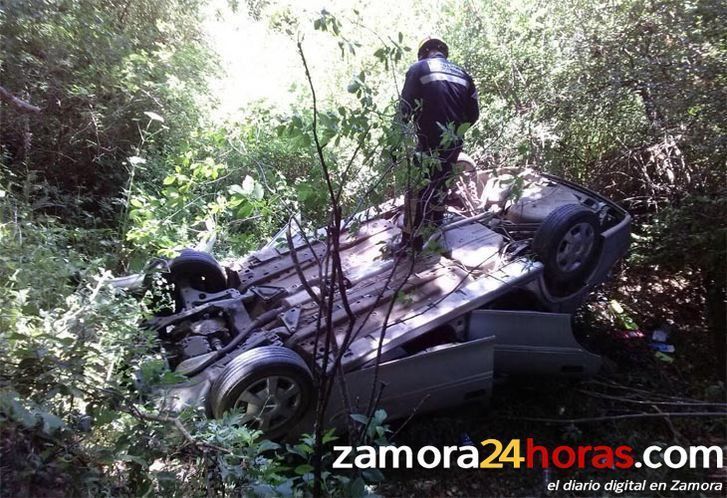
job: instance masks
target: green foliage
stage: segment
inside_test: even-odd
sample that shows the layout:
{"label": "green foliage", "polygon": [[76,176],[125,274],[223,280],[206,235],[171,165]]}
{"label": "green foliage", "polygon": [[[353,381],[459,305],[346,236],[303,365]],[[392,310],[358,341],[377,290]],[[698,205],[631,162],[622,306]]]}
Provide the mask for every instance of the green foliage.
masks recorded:
{"label": "green foliage", "polygon": [[616,300],[612,299],[609,303],[608,307],[609,317],[614,324],[616,326],[622,329],[631,330],[637,330],[639,325],[633,320],[632,314],[626,311],[621,303]]}
{"label": "green foliage", "polygon": [[[422,6],[400,14],[323,11],[311,17],[312,35],[295,6],[247,1],[252,16],[277,35],[300,38],[317,92],[315,115],[307,87],[293,107],[280,109],[265,101],[249,105],[240,119],[211,125],[205,116],[215,103],[206,83],[218,68],[202,34],[204,2],[195,0],[117,2],[12,0],[0,8],[0,72],[3,88],[43,109],[40,115],[19,113],[3,102],[0,111],[0,329],[0,412],[4,486],[14,495],[32,495],[59,488],[71,495],[138,496],[148,494],[183,496],[222,494],[304,496],[312,491],[315,439],[309,435],[283,448],[240,426],[234,414],[215,422],[192,410],[176,420],[159,416],[151,400],[155,386],[179,380],[166,366],[154,337],[136,326],[149,310],[150,295],[138,300],[113,292],[106,284],[113,271],[141,267],[151,255],[172,255],[177,249],[216,240],[215,254],[237,256],[257,246],[294,216],[307,231],[330,220],[329,192],[315,145],[317,140],[345,216],[396,195],[424,181],[412,162],[413,130],[397,121],[394,75],[399,79],[412,56],[407,33],[445,18],[452,57],[472,74],[480,91],[481,119],[471,130],[447,128],[448,140],[465,135],[469,153],[495,167],[532,166],[578,180],[624,203],[639,216],[631,264],[699,272],[711,317],[723,317],[727,205],[725,201],[725,59],[723,7],[718,1],[622,0],[605,4],[588,0],[543,3],[497,0],[445,2],[437,20]],[[327,494],[359,496],[381,475],[341,475],[326,469],[321,484]],[[389,432],[383,411],[369,418],[353,415],[364,441],[385,445]],[[635,314],[618,299],[604,305],[610,326],[636,328]],[[384,34],[362,24],[377,15],[393,28]],[[334,434],[323,435],[324,469],[330,462]],[[338,60],[313,60],[328,42]],[[520,195],[522,178],[514,176],[513,196]]]}
{"label": "green foliage", "polygon": [[474,76],[480,92],[483,119],[473,135],[478,145],[494,149],[503,160],[529,163],[587,181],[594,162],[652,141],[666,130],[681,135],[688,145],[691,163],[709,162],[714,169],[724,155],[724,145],[718,137],[724,134],[725,119],[717,114],[718,102],[724,100],[724,87],[718,75],[724,72],[723,48],[718,41],[715,23],[721,9],[717,2],[692,3],[644,0],[615,2],[607,5],[585,1],[546,4],[484,0],[455,7],[451,13],[456,21],[450,27],[447,39],[452,40],[453,54]]}
{"label": "green foliage", "polygon": [[720,265],[727,259],[727,198],[720,196],[695,195],[687,198],[680,204],[668,206],[654,216],[650,223],[644,224],[644,234],[636,238],[634,257],[646,264],[658,264],[673,268],[683,268],[704,269],[714,272],[719,272]]}
{"label": "green foliage", "polygon": [[391,433],[389,426],[385,423],[387,418],[386,410],[381,409],[377,409],[371,417],[367,417],[361,414],[351,414],[352,420],[358,424],[362,434],[362,439],[365,444],[369,444],[382,446],[388,444],[387,435]]}
{"label": "green foliage", "polygon": [[218,474],[221,486],[230,490],[244,490],[243,493],[264,495],[285,494],[281,491],[293,491],[286,487],[285,468],[280,463],[275,451],[280,449],[280,445],[261,438],[262,432],[251,430],[240,424],[240,415],[228,413],[222,420],[209,420],[203,417],[197,420],[195,430],[195,438],[205,444],[214,445],[227,450],[216,455],[211,463]]}
{"label": "green foliage", "polygon": [[[1,327],[0,351],[5,359],[0,369],[0,418],[3,424],[4,455],[26,455],[13,460],[14,464],[3,469],[3,483],[20,494],[33,494],[56,486],[59,480],[70,489],[97,488],[83,479],[95,480],[99,477],[81,444],[82,440],[93,436],[90,428],[98,423],[97,415],[111,411],[122,394],[130,395],[129,366],[149,352],[151,338],[139,329],[140,309],[136,300],[118,296],[107,286],[109,272],[103,269],[104,258],[100,255],[109,240],[96,230],[66,228],[55,219],[46,215],[36,217],[23,201],[7,194],[2,200],[0,212],[14,214],[13,222],[0,223],[0,273],[3,283],[0,287]],[[87,252],[77,251],[83,241],[88,241]],[[28,479],[29,474],[39,475],[37,480]]]}
{"label": "green foliage", "polygon": [[[179,382],[179,376],[169,371],[159,352],[153,332],[138,328],[146,302],[119,294],[107,284],[111,274],[101,266],[113,260],[98,253],[65,252],[81,244],[72,237],[98,236],[97,231],[67,228],[48,215],[35,219],[19,199],[6,193],[0,204],[2,212],[14,211],[18,221],[0,224],[0,304],[2,308],[0,350],[5,360],[0,367],[0,430],[5,463],[2,476],[4,491],[16,495],[33,495],[61,485],[71,495],[140,496],[149,493],[192,497],[212,492],[267,496],[304,496],[310,493],[311,436],[305,436],[299,444],[285,448],[261,438],[261,433],[239,425],[239,415],[231,414],[221,420],[209,420],[198,409],[183,413],[179,420],[193,440],[188,440],[171,419],[155,415],[154,394],[157,386]],[[324,487],[330,494],[360,496],[357,480],[326,470]],[[215,163],[205,163],[201,171],[187,175],[176,171],[167,183],[181,189],[190,182],[204,183],[216,177]],[[242,198],[237,207],[261,195],[250,179],[230,188],[229,205]],[[326,467],[331,463],[330,445],[336,438],[331,431],[324,437]],[[88,248],[103,251],[105,239]]]}
{"label": "green foliage", "polygon": [[223,254],[227,251],[236,255],[247,252],[264,240],[290,216],[289,210],[309,206],[312,213],[319,210],[315,195],[321,190],[305,189],[315,180],[315,176],[303,174],[308,167],[309,155],[294,136],[284,136],[272,131],[269,122],[278,120],[268,109],[261,107],[244,123],[226,123],[217,127],[197,132],[178,146],[174,153],[162,160],[152,159],[164,174],[137,184],[129,201],[129,220],[126,235],[131,253],[142,260],[153,254],[171,255],[180,248],[216,239],[216,253]]}
{"label": "green foliage", "polygon": [[[12,110],[4,111],[0,126],[0,134],[5,163],[17,174],[34,171],[54,188],[45,194],[54,201],[46,208],[58,214],[65,207],[65,218],[88,224],[97,223],[99,218],[106,222],[119,210],[115,202],[127,182],[128,172],[121,164],[140,141],[139,130],[151,115],[168,123],[149,145],[160,152],[186,135],[199,121],[199,96],[206,93],[206,74],[215,64],[200,34],[200,2],[193,0],[174,0],[131,2],[55,1],[30,2],[14,0],[6,3],[0,11],[1,41],[0,69],[3,85],[8,91],[42,108],[38,115],[20,115]],[[90,220],[87,213],[90,208],[94,211]]]}

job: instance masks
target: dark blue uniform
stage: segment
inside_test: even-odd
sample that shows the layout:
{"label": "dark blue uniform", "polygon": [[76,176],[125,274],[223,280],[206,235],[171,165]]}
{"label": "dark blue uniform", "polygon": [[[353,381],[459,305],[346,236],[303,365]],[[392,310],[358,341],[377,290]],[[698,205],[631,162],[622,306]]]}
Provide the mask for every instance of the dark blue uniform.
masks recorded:
{"label": "dark blue uniform", "polygon": [[416,250],[421,250],[423,240],[421,231],[423,224],[439,225],[443,218],[447,188],[446,181],[451,176],[452,168],[462,148],[462,140],[458,139],[442,145],[443,132],[451,123],[456,131],[462,123],[474,124],[479,116],[477,93],[473,80],[463,69],[447,60],[442,54],[433,57],[420,60],[409,68],[401,96],[400,109],[402,117],[406,122],[413,119],[417,127],[418,151],[436,158],[435,166],[423,172],[428,181],[425,188],[407,193],[405,204],[405,219],[402,242],[411,245]]}
{"label": "dark blue uniform", "polygon": [[435,150],[439,148],[442,136],[442,127],[446,128],[449,123],[453,123],[455,128],[464,123],[474,124],[479,116],[477,93],[473,80],[464,70],[441,56],[421,60],[411,66],[408,71],[401,97],[401,114],[407,122],[413,115],[418,129],[419,151]]}

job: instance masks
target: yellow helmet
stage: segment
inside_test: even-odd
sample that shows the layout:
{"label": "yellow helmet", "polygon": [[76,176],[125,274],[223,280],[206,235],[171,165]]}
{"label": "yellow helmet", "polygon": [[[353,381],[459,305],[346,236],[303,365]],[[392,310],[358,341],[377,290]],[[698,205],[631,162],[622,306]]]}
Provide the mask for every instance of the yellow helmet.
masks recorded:
{"label": "yellow helmet", "polygon": [[441,51],[444,56],[448,58],[448,47],[446,43],[438,36],[431,35],[424,38],[420,43],[418,47],[417,55],[419,60],[423,59],[426,55],[429,50],[437,50]]}

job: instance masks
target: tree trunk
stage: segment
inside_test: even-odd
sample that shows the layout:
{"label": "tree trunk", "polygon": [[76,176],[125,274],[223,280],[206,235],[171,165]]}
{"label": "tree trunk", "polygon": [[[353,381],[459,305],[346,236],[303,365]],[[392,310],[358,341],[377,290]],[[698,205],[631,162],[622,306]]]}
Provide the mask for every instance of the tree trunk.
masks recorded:
{"label": "tree trunk", "polygon": [[646,116],[653,130],[658,131],[662,131],[664,124],[663,114],[658,109],[649,84],[642,82],[638,82],[636,86],[636,91],[642,99]]}

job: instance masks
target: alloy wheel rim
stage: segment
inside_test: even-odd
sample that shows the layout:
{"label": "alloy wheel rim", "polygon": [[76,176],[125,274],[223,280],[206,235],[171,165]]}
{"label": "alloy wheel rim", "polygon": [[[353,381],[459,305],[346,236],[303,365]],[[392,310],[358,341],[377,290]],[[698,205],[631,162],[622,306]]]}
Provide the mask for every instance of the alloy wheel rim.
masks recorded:
{"label": "alloy wheel rim", "polygon": [[289,377],[276,375],[262,378],[249,386],[242,392],[235,403],[234,407],[244,413],[240,423],[249,423],[266,432],[273,431],[282,426],[294,417],[302,401],[302,392],[299,384]]}
{"label": "alloy wheel rim", "polygon": [[592,225],[586,222],[582,222],[575,225],[568,230],[559,243],[556,258],[556,262],[558,269],[564,272],[572,272],[578,270],[586,263],[595,242],[595,231]]}

